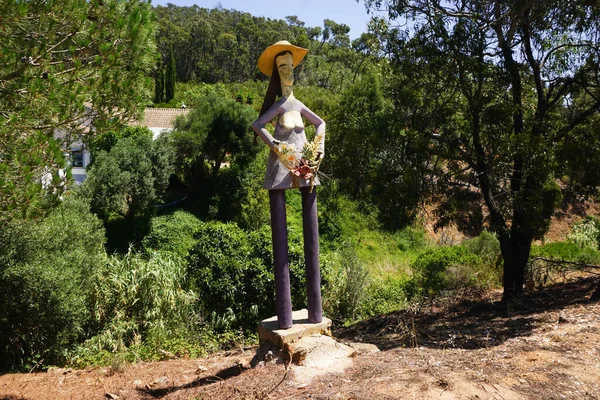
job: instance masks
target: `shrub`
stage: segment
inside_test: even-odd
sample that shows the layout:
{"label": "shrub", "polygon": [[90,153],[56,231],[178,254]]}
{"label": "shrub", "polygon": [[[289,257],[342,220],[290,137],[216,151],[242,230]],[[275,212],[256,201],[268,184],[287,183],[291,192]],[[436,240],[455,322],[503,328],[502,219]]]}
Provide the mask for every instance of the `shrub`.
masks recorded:
{"label": "shrub", "polygon": [[[222,328],[228,329],[235,325],[243,325],[247,327],[256,322],[258,314],[262,316],[274,313],[274,280],[272,270],[265,261],[270,254],[264,231],[247,233],[235,225],[213,222],[204,225],[196,235],[196,245],[190,250],[189,265],[189,273],[197,290],[201,306],[205,313],[212,316],[212,322]],[[224,324],[223,320],[230,322]]]}
{"label": "shrub", "polygon": [[193,292],[186,288],[186,269],[181,259],[164,253],[151,253],[148,259],[131,252],[123,256],[115,255],[110,257],[103,267],[96,272],[90,281],[89,307],[93,314],[91,330],[95,334],[77,349],[72,361],[76,364],[84,364],[96,355],[117,353],[125,351],[129,348],[151,343],[167,343],[182,337],[189,337],[196,326],[197,321],[194,306],[196,298]]}
{"label": "shrub", "polygon": [[419,295],[424,295],[430,297],[434,297],[442,291],[449,289],[454,289],[466,284],[472,284],[476,282],[475,278],[481,269],[483,264],[480,257],[470,252],[465,248],[460,246],[442,247],[427,250],[420,254],[416,260],[412,263],[411,267],[413,271],[414,293],[409,293],[410,296]]}
{"label": "shrub", "polygon": [[555,242],[546,244],[542,246],[534,246],[531,250],[530,258],[541,257],[557,260],[561,260],[591,264],[600,264],[600,251],[589,247],[582,247],[575,243],[570,241],[568,242]]}
{"label": "shrub", "polygon": [[142,244],[146,252],[150,253],[153,251],[163,251],[177,255],[183,258],[187,256],[190,249],[194,246],[195,242],[194,235],[202,229],[203,222],[192,214],[182,210],[178,210],[172,214],[155,217],[151,220],[149,233],[143,239]]}
{"label": "shrub", "polygon": [[355,250],[351,245],[345,244],[339,252],[335,261],[336,267],[334,267],[336,273],[331,276],[327,290],[327,296],[325,296],[324,307],[326,314],[333,320],[355,322],[359,317],[360,309],[367,295],[367,289],[369,282],[369,272],[358,258]]}
{"label": "shrub", "polygon": [[585,219],[573,225],[571,232],[567,236],[567,241],[574,243],[583,248],[600,249],[600,219],[593,217],[586,217]]}
{"label": "shrub", "polygon": [[90,213],[86,205],[79,200],[69,197],[45,219],[36,224],[32,222],[13,225],[9,230],[11,235],[18,235],[19,245],[15,246],[13,240],[3,241],[0,251],[4,254],[0,268],[0,352],[0,368],[29,368],[64,362],[67,350],[81,340],[89,319],[86,302],[89,287],[87,283],[89,276],[96,272],[105,258],[103,244],[105,239],[101,221]]}
{"label": "shrub", "polygon": [[404,277],[389,277],[383,280],[372,282],[367,288],[366,292],[367,294],[365,300],[361,306],[360,310],[361,316],[366,317],[390,312],[404,308],[406,304],[408,296],[407,296],[409,281]]}
{"label": "shrub", "polygon": [[426,234],[424,230],[411,227],[407,227],[400,230],[394,235],[398,244],[398,248],[403,251],[414,250],[420,250],[428,245]]}
{"label": "shrub", "polygon": [[495,267],[501,263],[502,259],[499,240],[497,238],[494,234],[484,230],[480,235],[474,238],[466,240],[461,245],[468,251],[479,256],[486,266]]}
{"label": "shrub", "polygon": [[[239,327],[254,330],[258,321],[262,318],[275,315],[275,298],[271,234],[269,227],[247,233],[236,225],[217,222],[205,223],[196,236],[196,245],[190,250],[189,261],[189,275],[197,291],[202,311],[211,317],[210,322],[221,330],[233,329]],[[306,289],[303,248],[301,235],[291,226],[288,231],[288,238],[292,302],[295,309],[306,307]],[[326,285],[329,267],[328,260],[324,256],[321,261],[322,286]]]}
{"label": "shrub", "polygon": [[502,268],[503,262],[499,241],[493,233],[483,231],[480,235],[474,238],[464,241],[461,246],[465,248],[469,252],[474,254],[481,258],[482,264],[482,268],[477,276],[476,281],[482,286],[496,285],[502,283],[502,276],[503,272]]}
{"label": "shrub", "polygon": [[104,222],[107,230],[109,248],[126,252],[131,241],[142,238],[147,231],[149,221],[167,186],[172,167],[173,151],[167,136],[162,136],[155,140],[145,134],[121,139],[108,151],[100,151],[88,172],[88,176],[83,185],[84,193],[90,200],[92,209]]}

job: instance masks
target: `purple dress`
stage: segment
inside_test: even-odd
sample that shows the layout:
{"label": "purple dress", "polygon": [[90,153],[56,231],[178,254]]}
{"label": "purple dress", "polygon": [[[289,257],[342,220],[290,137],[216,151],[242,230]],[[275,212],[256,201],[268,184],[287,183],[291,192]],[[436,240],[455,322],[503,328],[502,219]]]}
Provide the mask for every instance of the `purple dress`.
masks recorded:
{"label": "purple dress", "polygon": [[[325,135],[325,122],[292,95],[288,98],[283,97],[272,105],[270,109],[266,112],[253,124],[253,128],[261,138],[271,149],[269,156],[263,188],[271,190],[276,189],[286,189],[310,186],[310,179],[294,176],[279,160],[273,149],[273,139],[295,145],[297,150],[301,151],[307,140],[304,129],[302,117],[316,127],[316,135]],[[278,115],[277,122],[273,136],[263,127]],[[320,147],[319,151],[324,154],[324,139]],[[314,178],[314,184],[319,185],[318,177]]]}

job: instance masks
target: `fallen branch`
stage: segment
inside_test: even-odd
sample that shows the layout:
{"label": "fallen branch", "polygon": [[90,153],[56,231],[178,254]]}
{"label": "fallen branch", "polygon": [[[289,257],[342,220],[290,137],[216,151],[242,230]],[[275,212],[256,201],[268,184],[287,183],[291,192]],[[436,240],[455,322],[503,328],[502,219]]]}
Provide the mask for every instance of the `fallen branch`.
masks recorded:
{"label": "fallen branch", "polygon": [[[564,278],[568,272],[573,272],[575,271],[584,272],[591,275],[600,276],[600,265],[590,264],[585,263],[562,260],[549,259],[544,257],[534,257],[529,263],[529,271],[530,269],[529,278],[530,282],[534,284],[540,282],[543,286],[547,281],[552,279],[550,274],[551,270],[550,266],[556,266],[563,267],[558,271]],[[591,301],[600,300],[600,286],[599,284],[590,299]],[[538,267],[538,271],[534,268],[534,263],[539,262],[543,262],[542,266]],[[539,270],[545,267],[543,275]],[[539,273],[535,277],[535,272]],[[570,268],[566,269],[568,265]]]}
{"label": "fallen branch", "polygon": [[599,275],[600,277],[600,272],[594,272],[585,270],[588,269],[596,269],[600,270],[600,265],[597,265],[584,263],[561,260],[550,259],[542,257],[536,257],[529,262],[530,266],[533,267],[533,264],[537,261],[541,261],[552,264],[557,265],[569,265],[579,267],[574,269],[581,271],[582,270],[594,275]]}

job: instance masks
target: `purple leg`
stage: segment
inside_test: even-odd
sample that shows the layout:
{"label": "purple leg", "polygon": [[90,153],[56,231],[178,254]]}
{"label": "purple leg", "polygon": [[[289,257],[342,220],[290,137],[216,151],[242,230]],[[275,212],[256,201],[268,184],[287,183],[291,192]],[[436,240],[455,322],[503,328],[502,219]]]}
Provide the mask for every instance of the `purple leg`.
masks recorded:
{"label": "purple leg", "polygon": [[317,209],[316,188],[313,188],[312,194],[309,187],[301,188],[302,197],[304,248],[306,271],[306,278],[308,302],[308,314],[310,322],[319,324],[322,320],[322,306],[320,286],[319,246],[318,230]]}
{"label": "purple leg", "polygon": [[284,190],[269,190],[272,234],[275,275],[276,297],[276,310],[280,329],[289,329],[292,325],[292,309],[289,268],[287,232],[285,196]]}

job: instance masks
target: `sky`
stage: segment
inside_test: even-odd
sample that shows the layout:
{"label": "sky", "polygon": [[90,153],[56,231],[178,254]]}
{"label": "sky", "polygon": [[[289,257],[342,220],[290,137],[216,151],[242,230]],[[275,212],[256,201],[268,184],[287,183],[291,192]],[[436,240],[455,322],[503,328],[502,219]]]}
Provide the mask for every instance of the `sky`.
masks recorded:
{"label": "sky", "polygon": [[286,16],[295,15],[309,27],[323,26],[323,19],[329,19],[339,23],[344,23],[351,28],[349,35],[353,40],[367,30],[367,24],[372,16],[367,14],[363,0],[358,3],[354,0],[152,0],[152,5],[165,5],[169,3],[179,6],[191,6],[195,4],[203,8],[215,8],[220,3],[224,9],[232,9],[250,13],[254,16],[261,16],[273,19],[285,19]]}

